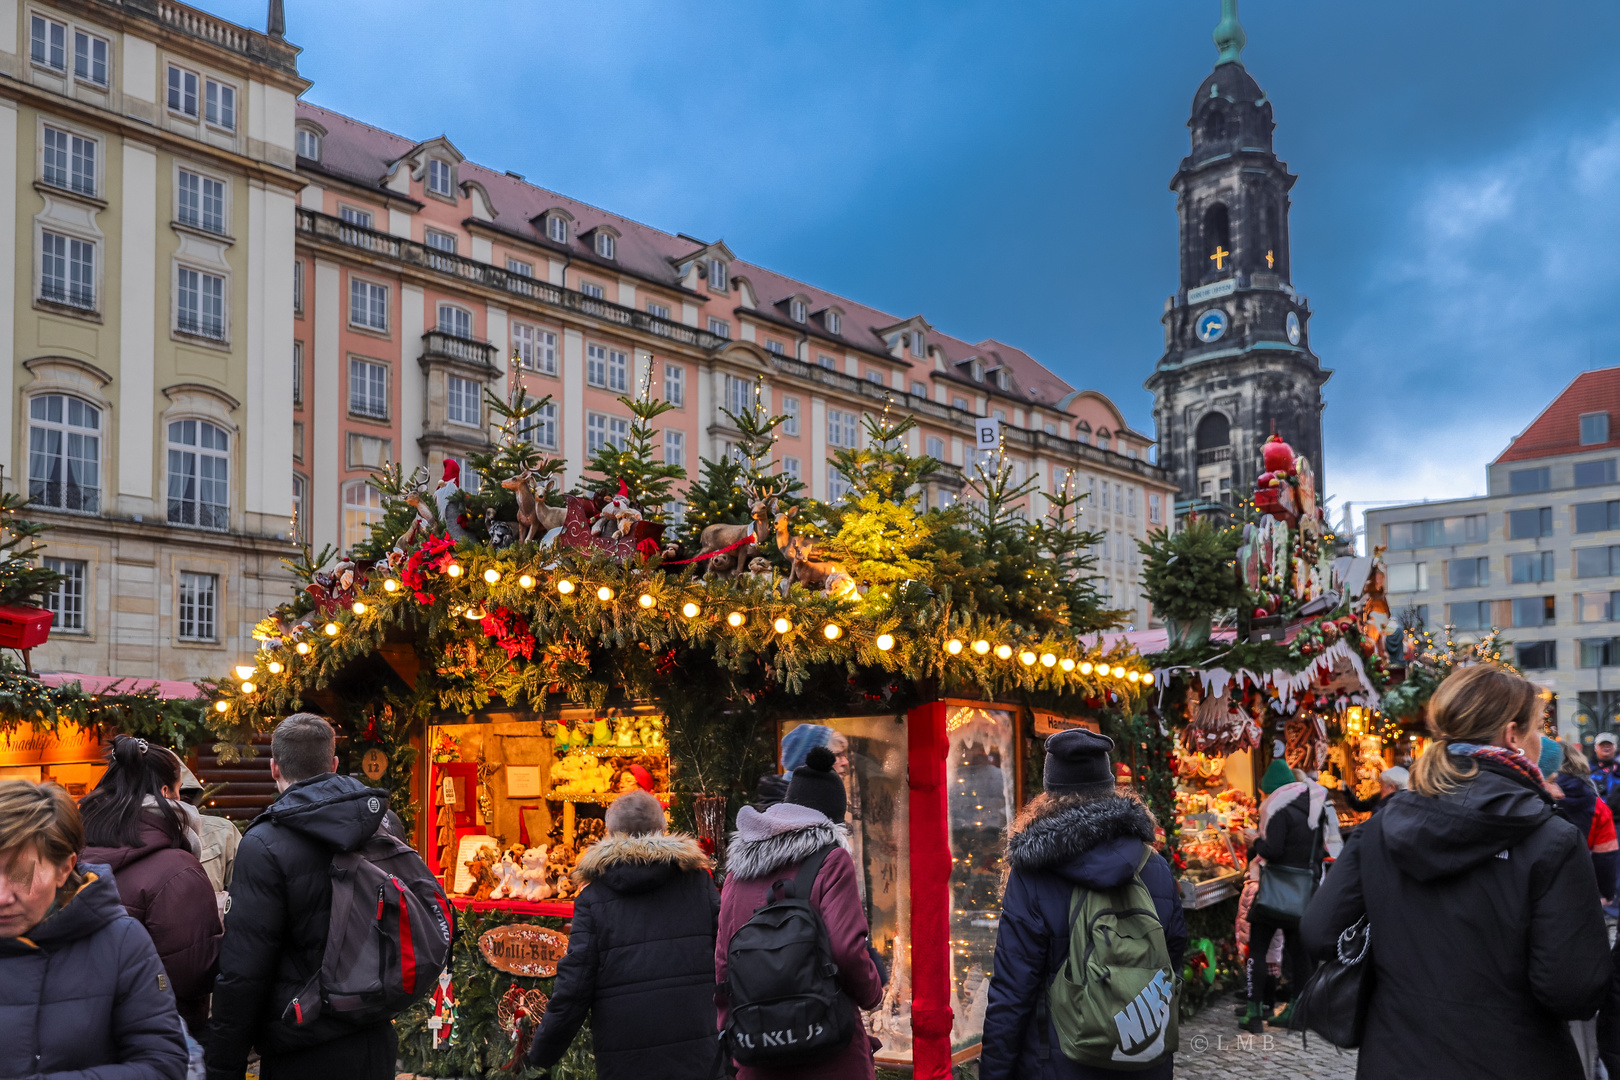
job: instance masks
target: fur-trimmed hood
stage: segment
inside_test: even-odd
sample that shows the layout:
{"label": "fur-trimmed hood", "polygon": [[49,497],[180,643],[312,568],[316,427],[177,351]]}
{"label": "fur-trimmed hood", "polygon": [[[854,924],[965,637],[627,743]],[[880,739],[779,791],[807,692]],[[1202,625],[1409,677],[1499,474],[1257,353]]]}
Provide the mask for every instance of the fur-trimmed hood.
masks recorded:
{"label": "fur-trimmed hood", "polygon": [[608,835],[584,850],[570,877],[580,887],[599,881],[620,892],[645,892],[657,887],[673,875],[690,870],[710,870],[712,863],[695,838],[689,835],[675,834]]}
{"label": "fur-trimmed hood", "polygon": [[803,861],[822,848],[835,845],[851,850],[847,825],[833,822],[818,811],[794,804],[778,803],[762,813],[746,806],[738,813],[738,830],[731,836],[727,850],[727,870],[731,875],[743,880],[763,877],[787,866]]}
{"label": "fur-trimmed hood", "polygon": [[1007,864],[1010,870],[1025,873],[1046,872],[1090,888],[1114,888],[1133,874],[1144,844],[1151,844],[1156,833],[1153,818],[1139,801],[1121,795],[1060,805],[1044,812],[1037,806],[1015,823],[1007,839]]}

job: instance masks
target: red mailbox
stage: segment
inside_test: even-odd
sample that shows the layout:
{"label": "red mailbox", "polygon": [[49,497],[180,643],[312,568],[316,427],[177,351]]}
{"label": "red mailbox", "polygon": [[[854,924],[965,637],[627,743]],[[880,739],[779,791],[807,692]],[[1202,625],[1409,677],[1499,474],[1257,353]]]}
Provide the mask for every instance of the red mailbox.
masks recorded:
{"label": "red mailbox", "polygon": [[42,644],[47,640],[52,620],[52,614],[49,610],[32,606],[13,605],[0,607],[0,647],[23,649],[30,649]]}

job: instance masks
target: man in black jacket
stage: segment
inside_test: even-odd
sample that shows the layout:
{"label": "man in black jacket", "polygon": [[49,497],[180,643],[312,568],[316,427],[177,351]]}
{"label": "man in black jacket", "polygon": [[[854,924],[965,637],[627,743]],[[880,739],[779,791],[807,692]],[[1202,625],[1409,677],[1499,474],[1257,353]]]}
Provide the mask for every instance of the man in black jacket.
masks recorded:
{"label": "man in black jacket", "polygon": [[[1250,858],[1260,857],[1267,866],[1319,869],[1325,854],[1325,815],[1335,812],[1325,800],[1314,804],[1310,785],[1297,780],[1283,759],[1274,759],[1259,784],[1267,797],[1261,807],[1261,829],[1251,845]],[[1259,1034],[1268,1020],[1276,1026],[1286,1027],[1292,1014],[1292,1002],[1274,1019],[1267,1017],[1263,1003],[1266,946],[1280,929],[1284,936],[1284,958],[1292,993],[1296,997],[1310,976],[1311,964],[1300,942],[1297,921],[1274,921],[1251,905],[1248,922],[1250,949],[1246,964],[1247,1007],[1239,1026],[1248,1031]]]}
{"label": "man in black jacket", "polygon": [[302,712],[282,720],[272,735],[271,772],[282,794],[251,826],[239,845],[231,890],[232,900],[221,945],[206,1061],[208,1080],[242,1080],[251,1048],[257,1047],[262,1059],[261,1080],[389,1080],[395,1075],[396,1039],[389,1021],[361,1028],[329,1014],[300,1025],[289,1008],[295,996],[321,968],[331,916],[330,862],[335,852],[355,850],[379,830],[388,801],[353,778],[336,774],[335,735],[328,721]]}

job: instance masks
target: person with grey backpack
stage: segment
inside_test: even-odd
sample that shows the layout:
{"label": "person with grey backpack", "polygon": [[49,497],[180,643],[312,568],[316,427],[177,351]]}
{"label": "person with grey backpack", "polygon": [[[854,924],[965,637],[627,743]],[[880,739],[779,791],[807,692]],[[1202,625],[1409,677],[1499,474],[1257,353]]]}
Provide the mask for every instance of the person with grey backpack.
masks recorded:
{"label": "person with grey backpack", "polygon": [[1187,936],[1179,893],[1165,859],[1153,851],[1155,819],[1135,796],[1116,788],[1109,756],[1113,740],[1087,730],[1070,730],[1047,738],[1042,793],[1024,807],[1008,832],[1006,874],[979,1068],[980,1080],[1098,1080],[1124,1072],[1150,1080],[1168,1080],[1173,1074],[1182,968]]}

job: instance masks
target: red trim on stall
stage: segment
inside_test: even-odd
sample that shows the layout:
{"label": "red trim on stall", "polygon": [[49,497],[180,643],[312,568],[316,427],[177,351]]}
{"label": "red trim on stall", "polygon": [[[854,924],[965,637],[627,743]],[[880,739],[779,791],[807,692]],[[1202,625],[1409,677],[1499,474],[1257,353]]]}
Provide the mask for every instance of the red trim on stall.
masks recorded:
{"label": "red trim on stall", "polygon": [[908,711],[910,881],[911,885],[913,1080],[949,1080],[951,1075],[950,940],[949,913],[951,860],[945,767],[949,744],[945,727],[948,706],[943,702],[931,702]]}
{"label": "red trim on stall", "polygon": [[458,909],[466,909],[476,911],[502,911],[518,915],[547,916],[571,919],[574,914],[574,901],[475,900],[460,897],[451,899],[451,903]]}

